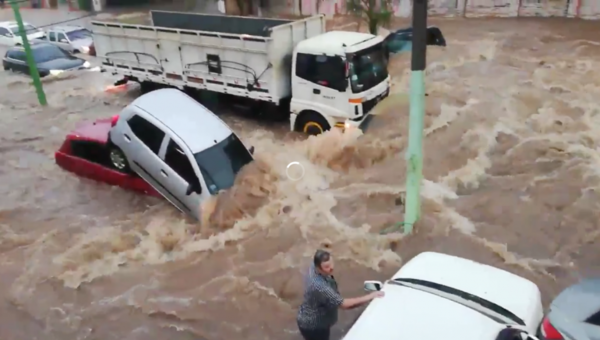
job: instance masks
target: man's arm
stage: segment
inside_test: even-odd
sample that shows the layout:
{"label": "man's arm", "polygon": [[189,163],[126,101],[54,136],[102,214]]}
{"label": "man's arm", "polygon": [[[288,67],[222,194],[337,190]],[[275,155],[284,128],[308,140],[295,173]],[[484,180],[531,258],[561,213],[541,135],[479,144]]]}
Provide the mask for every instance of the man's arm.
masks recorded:
{"label": "man's arm", "polygon": [[343,309],[351,309],[357,307],[366,303],[374,299],[374,298],[383,296],[383,292],[374,292],[360,297],[348,298],[343,298],[340,294],[330,287],[324,286],[319,286],[318,290],[324,303],[328,305],[333,307],[337,307]]}

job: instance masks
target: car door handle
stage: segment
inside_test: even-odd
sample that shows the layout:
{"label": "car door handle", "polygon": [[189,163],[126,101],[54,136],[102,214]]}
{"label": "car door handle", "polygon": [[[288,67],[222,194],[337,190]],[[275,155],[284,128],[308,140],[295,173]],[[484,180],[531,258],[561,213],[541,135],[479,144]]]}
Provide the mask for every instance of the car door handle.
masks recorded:
{"label": "car door handle", "polygon": [[313,93],[316,94],[320,94],[321,93],[320,89],[313,89]]}
{"label": "car door handle", "polygon": [[164,177],[168,177],[168,174],[163,170],[160,171],[162,176]]}
{"label": "car door handle", "polygon": [[131,138],[126,134],[124,134],[124,139],[128,142],[132,141],[131,140]]}

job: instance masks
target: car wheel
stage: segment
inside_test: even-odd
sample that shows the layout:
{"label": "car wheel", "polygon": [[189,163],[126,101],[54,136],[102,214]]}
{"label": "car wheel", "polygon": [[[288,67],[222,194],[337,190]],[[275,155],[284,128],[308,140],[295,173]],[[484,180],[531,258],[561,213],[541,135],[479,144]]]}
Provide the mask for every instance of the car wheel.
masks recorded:
{"label": "car wheel", "polygon": [[326,119],[321,115],[314,111],[310,111],[300,115],[299,119],[299,123],[296,124],[299,130],[309,135],[317,135],[329,130],[331,127]]}
{"label": "car wheel", "polygon": [[112,145],[110,149],[109,155],[111,166],[117,170],[124,173],[132,173],[132,172],[129,166],[128,161],[121,149],[116,146]]}

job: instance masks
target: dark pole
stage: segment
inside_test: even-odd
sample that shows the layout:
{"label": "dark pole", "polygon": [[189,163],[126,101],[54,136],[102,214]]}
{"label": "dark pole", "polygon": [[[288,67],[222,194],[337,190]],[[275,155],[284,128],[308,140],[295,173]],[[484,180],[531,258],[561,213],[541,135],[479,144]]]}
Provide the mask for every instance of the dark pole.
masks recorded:
{"label": "dark pole", "polygon": [[426,66],[427,10],[427,0],[414,0],[413,5],[413,11],[412,24],[413,28],[412,43],[411,75],[410,82],[410,109],[409,136],[407,156],[406,202],[405,206],[404,227],[405,233],[411,233],[414,225],[418,220],[420,216],[420,193],[423,163],[423,152],[422,145],[424,121],[425,103],[425,92],[424,71]]}

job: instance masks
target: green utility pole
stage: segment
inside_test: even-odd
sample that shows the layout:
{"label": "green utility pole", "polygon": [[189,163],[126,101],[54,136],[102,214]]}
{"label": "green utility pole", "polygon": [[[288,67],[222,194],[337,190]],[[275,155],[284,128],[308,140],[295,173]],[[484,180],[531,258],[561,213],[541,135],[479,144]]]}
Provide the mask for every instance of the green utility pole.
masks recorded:
{"label": "green utility pole", "polygon": [[25,50],[27,63],[29,68],[31,77],[32,77],[34,86],[35,86],[38,98],[40,105],[45,106],[47,105],[47,101],[42,85],[39,74],[31,49],[24,26],[20,12],[18,4],[13,1],[9,1],[10,4],[13,10],[15,19],[17,23],[22,41],[22,44]]}
{"label": "green utility pole", "polygon": [[411,233],[414,225],[420,217],[420,206],[421,200],[420,196],[423,164],[423,149],[422,145],[424,124],[425,104],[425,88],[424,71],[426,66],[427,26],[427,0],[414,0],[413,4],[412,27],[413,25],[410,94],[409,138],[406,158],[407,164],[406,197],[405,205],[404,228],[405,233]]}

